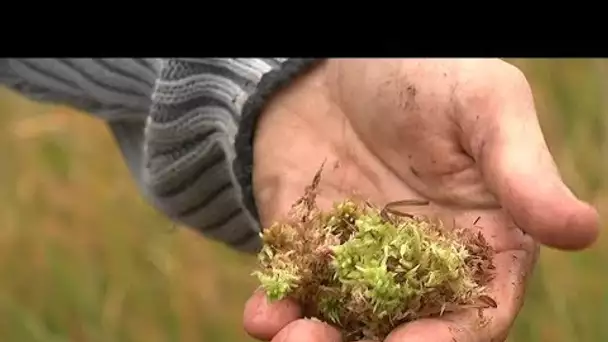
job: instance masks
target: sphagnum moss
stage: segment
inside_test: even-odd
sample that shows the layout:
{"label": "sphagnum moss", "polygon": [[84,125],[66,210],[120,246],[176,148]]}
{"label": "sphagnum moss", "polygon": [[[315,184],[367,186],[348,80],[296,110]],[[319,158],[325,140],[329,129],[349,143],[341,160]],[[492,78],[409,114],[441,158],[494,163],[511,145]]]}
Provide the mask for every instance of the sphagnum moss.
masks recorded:
{"label": "sphagnum moss", "polygon": [[293,298],[301,304],[307,317],[314,317],[339,327],[348,341],[362,338],[383,339],[396,325],[425,317],[431,317],[462,308],[496,306],[495,302],[485,294],[485,285],[491,280],[492,252],[481,235],[473,235],[464,230],[445,231],[438,221],[424,216],[400,215],[393,211],[381,210],[364,201],[348,199],[336,204],[331,211],[321,212],[315,205],[316,190],[320,177],[320,171],[305,194],[294,206],[288,220],[276,223],[265,229],[262,234],[264,245],[259,255],[260,269],[254,272],[270,300]]}

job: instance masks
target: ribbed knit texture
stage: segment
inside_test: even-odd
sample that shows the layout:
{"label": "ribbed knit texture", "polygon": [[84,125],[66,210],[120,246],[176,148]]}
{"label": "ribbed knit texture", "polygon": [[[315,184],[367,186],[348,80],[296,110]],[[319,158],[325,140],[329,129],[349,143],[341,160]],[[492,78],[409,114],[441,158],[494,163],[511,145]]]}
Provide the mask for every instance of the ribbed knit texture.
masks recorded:
{"label": "ribbed knit texture", "polygon": [[[0,82],[32,99],[68,105],[95,115],[107,122],[129,167],[142,191],[153,204],[171,218],[215,240],[221,241],[236,249],[249,252],[257,251],[260,246],[257,213],[248,211],[243,203],[243,195],[232,168],[236,156],[234,145],[244,103],[257,91],[258,84],[264,75],[274,70],[280,73],[286,58],[257,59],[200,58],[196,59],[0,59]],[[267,90],[262,98],[269,99]],[[241,130],[248,133],[254,127]]]}

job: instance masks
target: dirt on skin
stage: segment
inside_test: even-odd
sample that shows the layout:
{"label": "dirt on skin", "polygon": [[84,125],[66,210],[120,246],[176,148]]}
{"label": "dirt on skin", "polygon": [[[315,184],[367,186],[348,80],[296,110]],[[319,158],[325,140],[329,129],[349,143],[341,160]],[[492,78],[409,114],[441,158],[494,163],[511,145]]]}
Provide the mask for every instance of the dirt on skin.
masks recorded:
{"label": "dirt on skin", "polygon": [[447,231],[437,218],[400,212],[388,206],[380,209],[365,200],[347,199],[335,205],[331,211],[320,211],[316,204],[317,189],[321,178],[321,168],[302,197],[294,204],[287,220],[275,223],[262,232],[264,246],[259,255],[259,270],[255,272],[271,301],[288,297],[297,300],[303,308],[306,317],[316,318],[333,325],[342,331],[346,341],[362,339],[382,340],[396,326],[421,318],[441,316],[445,313],[463,309],[497,307],[496,302],[486,294],[486,286],[493,278],[493,251],[481,234],[475,234],[466,229],[457,228]]}

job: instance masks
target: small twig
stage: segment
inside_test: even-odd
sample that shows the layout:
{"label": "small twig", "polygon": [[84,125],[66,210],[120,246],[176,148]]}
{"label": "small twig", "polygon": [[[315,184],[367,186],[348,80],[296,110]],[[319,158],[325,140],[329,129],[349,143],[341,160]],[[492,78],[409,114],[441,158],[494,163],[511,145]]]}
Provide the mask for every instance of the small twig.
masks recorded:
{"label": "small twig", "polygon": [[414,215],[409,213],[403,212],[393,208],[399,206],[425,206],[430,204],[430,202],[426,200],[409,199],[411,200],[402,200],[390,202],[386,204],[380,213],[381,217],[387,221],[391,221],[387,214],[389,213],[396,216],[406,217],[410,218],[414,218]]}
{"label": "small twig", "polygon": [[401,205],[408,206],[425,206],[430,204],[431,203],[427,200],[411,199],[407,200],[402,200],[390,202],[384,207],[392,207]]}

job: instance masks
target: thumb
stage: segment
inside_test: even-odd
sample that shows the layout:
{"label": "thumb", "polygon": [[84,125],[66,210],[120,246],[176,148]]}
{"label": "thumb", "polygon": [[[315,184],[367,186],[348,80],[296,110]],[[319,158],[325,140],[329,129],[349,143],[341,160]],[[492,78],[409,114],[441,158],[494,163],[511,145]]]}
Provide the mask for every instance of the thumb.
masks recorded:
{"label": "thumb", "polygon": [[530,94],[521,101],[513,101],[501,107],[491,115],[487,115],[474,125],[477,132],[471,135],[476,141],[476,146],[471,146],[476,160],[480,164],[484,178],[490,189],[497,197],[501,205],[510,215],[518,226],[543,244],[561,249],[572,250],[587,248],[596,240],[599,229],[599,219],[597,211],[590,205],[579,200],[563,182],[544,139]]}

